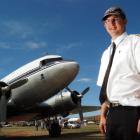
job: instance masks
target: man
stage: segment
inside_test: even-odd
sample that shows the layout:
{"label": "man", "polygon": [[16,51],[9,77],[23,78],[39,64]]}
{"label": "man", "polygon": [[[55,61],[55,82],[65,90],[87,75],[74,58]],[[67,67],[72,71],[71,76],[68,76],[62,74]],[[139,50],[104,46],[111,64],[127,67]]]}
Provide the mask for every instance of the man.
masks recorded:
{"label": "man", "polygon": [[[140,140],[140,36],[136,35],[128,35],[125,30],[126,30],[127,19],[125,13],[121,8],[117,7],[110,7],[104,14],[102,21],[106,30],[110,36],[115,48],[114,51],[111,44],[104,52],[101,59],[101,64],[98,78],[97,85],[102,86],[100,95],[101,109],[101,113],[100,124],[99,126],[102,133],[105,134],[106,140]],[[112,65],[109,67],[108,65]],[[112,56],[112,60],[111,59]]]}

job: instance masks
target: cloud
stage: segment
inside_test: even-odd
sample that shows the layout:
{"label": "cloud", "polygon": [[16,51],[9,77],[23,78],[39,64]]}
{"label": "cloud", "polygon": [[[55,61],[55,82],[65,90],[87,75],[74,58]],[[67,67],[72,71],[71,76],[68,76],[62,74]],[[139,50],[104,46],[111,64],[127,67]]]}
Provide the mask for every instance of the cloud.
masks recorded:
{"label": "cloud", "polygon": [[[1,28],[0,29],[1,34],[3,35],[1,39],[0,37],[0,48],[3,49],[9,49],[22,50],[26,48],[33,49],[37,49],[42,48],[47,46],[47,43],[44,41],[39,40],[40,38],[36,35],[41,35],[38,33],[36,33],[40,30],[34,28],[38,26],[36,24],[32,26],[30,25],[32,24],[24,22],[15,20],[4,20],[6,21],[1,21],[0,24]],[[45,26],[41,27],[44,28],[44,27]]]}
{"label": "cloud", "polygon": [[11,48],[10,45],[4,42],[0,42],[0,48],[5,49],[10,49]]}
{"label": "cloud", "polygon": [[3,23],[1,23],[3,28],[4,29],[2,29],[5,34],[18,37],[25,39],[26,38],[30,35],[33,34],[33,31],[31,27],[26,24],[22,22],[11,20],[7,21],[3,21]]}
{"label": "cloud", "polygon": [[42,41],[38,42],[40,41],[24,41],[22,44],[18,43],[13,43],[15,44],[10,43],[12,44],[4,42],[0,42],[0,48],[3,49],[9,49],[20,50],[27,49],[27,48],[32,50],[37,49],[43,48],[47,47],[47,43]]}
{"label": "cloud", "polygon": [[82,46],[82,43],[80,42],[74,42],[76,43],[71,43],[64,45],[65,44],[61,45],[60,44],[55,47],[57,48],[56,51],[58,53],[64,53],[62,52],[68,51],[74,48]]}
{"label": "cloud", "polygon": [[41,37],[42,36],[49,35],[47,34],[56,30],[62,26],[59,20],[61,18],[57,17],[59,18],[55,17],[57,18],[48,19],[48,18],[41,21],[36,21],[36,19],[28,20],[29,19],[22,21],[24,20],[2,20],[0,23],[0,31],[3,35],[4,36],[12,38],[21,39],[26,39],[31,38],[35,39],[35,38],[37,39]]}
{"label": "cloud", "polygon": [[47,47],[47,43],[45,42],[37,42],[33,41],[29,41],[25,43],[25,47],[31,49],[37,49]]}
{"label": "cloud", "polygon": [[90,78],[80,78],[82,79],[78,79],[77,82],[88,83],[88,82],[92,82],[94,80]]}

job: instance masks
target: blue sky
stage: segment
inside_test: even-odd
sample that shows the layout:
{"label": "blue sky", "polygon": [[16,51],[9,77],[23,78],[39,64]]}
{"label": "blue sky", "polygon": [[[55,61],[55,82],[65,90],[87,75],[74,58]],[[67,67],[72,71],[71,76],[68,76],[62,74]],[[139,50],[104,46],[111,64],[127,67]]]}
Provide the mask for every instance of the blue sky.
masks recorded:
{"label": "blue sky", "polygon": [[2,78],[17,68],[47,53],[52,54],[57,54],[62,56],[67,59],[72,59],[80,63],[80,71],[75,80],[71,83],[69,87],[76,90],[81,91],[88,86],[90,86],[90,91],[85,96],[81,104],[88,105],[99,105],[99,99],[98,101],[99,92],[99,88],[96,84],[100,62],[100,58],[103,51],[110,43],[110,39],[107,33],[105,31],[101,19],[105,10],[111,6],[119,6],[123,8],[128,18],[127,33],[140,33],[140,18],[139,14],[140,12],[139,8],[140,2],[139,0],[127,1],[129,0],[0,0],[0,61],[1,59],[0,68],[0,78]]}

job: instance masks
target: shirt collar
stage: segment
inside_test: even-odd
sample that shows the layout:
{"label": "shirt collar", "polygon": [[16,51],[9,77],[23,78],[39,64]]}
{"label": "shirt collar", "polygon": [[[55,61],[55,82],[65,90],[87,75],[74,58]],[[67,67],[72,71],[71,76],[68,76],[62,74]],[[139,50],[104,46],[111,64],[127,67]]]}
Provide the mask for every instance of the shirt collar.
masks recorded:
{"label": "shirt collar", "polygon": [[112,43],[113,41],[116,45],[117,46],[122,42],[120,41],[124,40],[124,38],[128,35],[127,32],[124,32],[123,34],[118,37],[114,40],[111,40]]}

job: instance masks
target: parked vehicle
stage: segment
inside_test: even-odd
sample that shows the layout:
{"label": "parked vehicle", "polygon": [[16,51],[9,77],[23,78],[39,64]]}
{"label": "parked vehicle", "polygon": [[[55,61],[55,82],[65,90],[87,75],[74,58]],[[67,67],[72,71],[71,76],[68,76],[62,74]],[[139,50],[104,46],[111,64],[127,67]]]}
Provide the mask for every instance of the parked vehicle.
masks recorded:
{"label": "parked vehicle", "polygon": [[67,125],[68,128],[73,128],[71,129],[76,128],[80,128],[81,124],[80,126],[80,123],[71,121],[72,122],[68,122]]}

